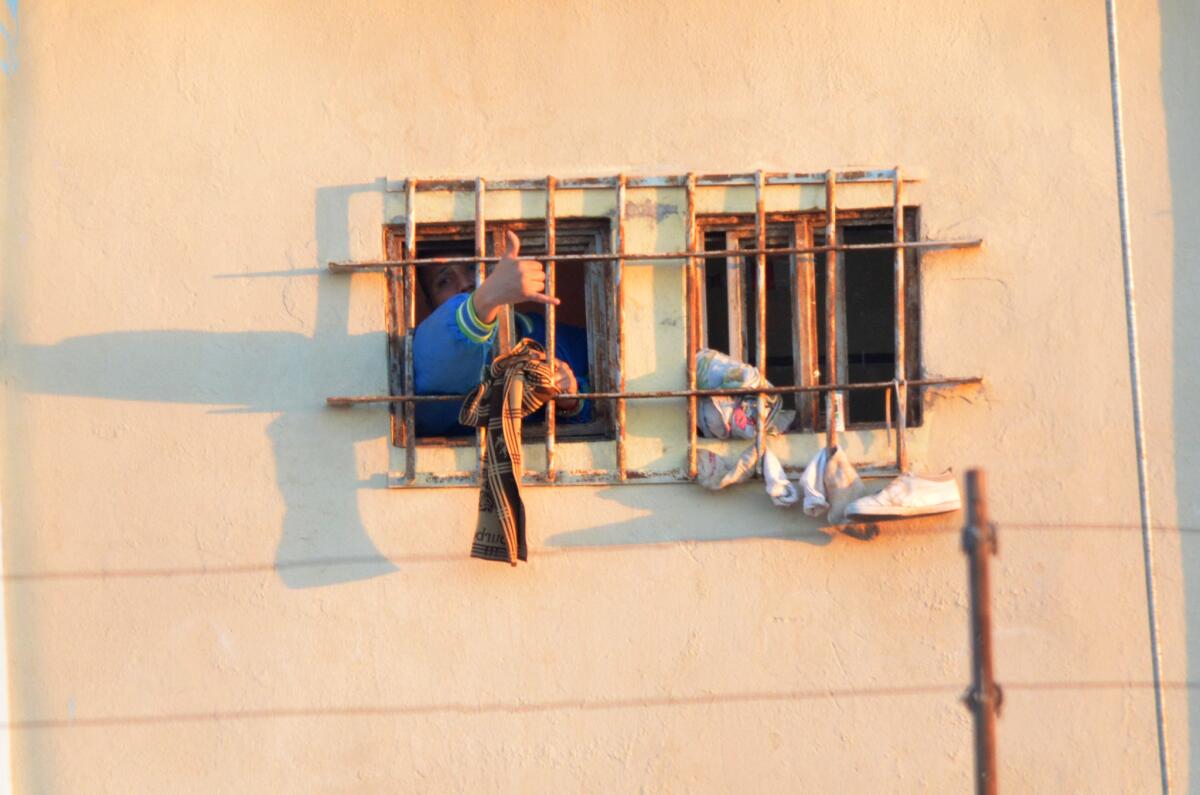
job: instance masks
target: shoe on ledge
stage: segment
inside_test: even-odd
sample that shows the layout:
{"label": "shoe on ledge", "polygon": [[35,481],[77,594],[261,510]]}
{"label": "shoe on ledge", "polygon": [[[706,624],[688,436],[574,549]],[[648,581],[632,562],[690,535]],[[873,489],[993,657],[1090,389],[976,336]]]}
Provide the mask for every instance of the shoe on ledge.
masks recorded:
{"label": "shoe on ledge", "polygon": [[894,479],[878,493],[854,500],[846,508],[847,516],[853,518],[895,517],[911,517],[955,511],[961,509],[961,500],[957,482],[953,472],[948,470],[943,474],[927,476],[905,473]]}

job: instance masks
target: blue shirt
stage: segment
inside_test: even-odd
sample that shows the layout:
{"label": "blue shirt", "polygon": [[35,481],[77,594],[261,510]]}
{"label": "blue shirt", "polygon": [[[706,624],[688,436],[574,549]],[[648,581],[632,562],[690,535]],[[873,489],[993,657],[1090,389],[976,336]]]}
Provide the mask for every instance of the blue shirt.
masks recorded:
{"label": "blue shirt", "polygon": [[[490,362],[497,323],[483,324],[476,316],[468,294],[462,293],[447,300],[418,325],[414,335],[413,365],[416,394],[468,394],[480,383],[485,367]],[[460,435],[473,430],[457,422],[461,401],[439,401],[416,404],[415,425],[417,436]],[[580,393],[589,391],[587,337],[583,329],[559,323],[556,338],[556,358],[566,362],[575,375]],[[544,316],[514,313],[517,336],[530,338],[544,346],[546,326]],[[575,416],[562,419],[566,422],[586,422],[591,420],[591,404],[585,401],[582,408]],[[545,412],[540,410],[528,420],[536,423]]]}

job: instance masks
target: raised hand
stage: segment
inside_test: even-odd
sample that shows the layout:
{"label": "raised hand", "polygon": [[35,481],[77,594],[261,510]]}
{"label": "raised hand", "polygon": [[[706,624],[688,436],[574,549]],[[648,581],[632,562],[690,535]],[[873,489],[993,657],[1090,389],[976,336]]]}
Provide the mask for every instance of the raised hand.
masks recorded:
{"label": "raised hand", "polygon": [[520,240],[513,231],[507,230],[503,250],[498,254],[501,258],[492,272],[471,298],[476,314],[481,321],[491,324],[502,306],[530,301],[546,304],[560,304],[559,300],[545,294],[545,274],[542,264],[534,260],[519,260]]}

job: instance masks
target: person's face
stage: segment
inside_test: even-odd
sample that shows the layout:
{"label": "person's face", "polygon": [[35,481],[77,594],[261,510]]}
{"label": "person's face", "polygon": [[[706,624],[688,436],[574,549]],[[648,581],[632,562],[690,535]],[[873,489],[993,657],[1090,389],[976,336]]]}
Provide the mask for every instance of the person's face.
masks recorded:
{"label": "person's face", "polygon": [[464,264],[440,264],[427,267],[428,273],[425,278],[429,297],[435,309],[453,296],[473,289],[475,285],[471,267]]}

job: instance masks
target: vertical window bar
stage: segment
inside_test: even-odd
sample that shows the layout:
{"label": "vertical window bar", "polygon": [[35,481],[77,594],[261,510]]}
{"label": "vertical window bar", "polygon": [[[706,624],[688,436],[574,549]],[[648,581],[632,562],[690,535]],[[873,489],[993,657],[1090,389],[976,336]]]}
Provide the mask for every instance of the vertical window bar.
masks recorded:
{"label": "vertical window bar", "polygon": [[[761,169],[755,172],[755,223],[757,256],[756,260],[755,355],[756,365],[762,377],[766,377],[767,370],[766,347],[766,253],[767,232],[765,217],[765,205],[764,174]],[[760,392],[756,397],[757,403],[756,445],[759,455],[757,467],[761,473],[763,465],[763,457],[766,451],[765,439],[766,431],[766,396]]]}
{"label": "vertical window bar", "polygon": [[[626,244],[625,223],[626,175],[619,174],[616,181],[616,232],[613,243],[616,256],[614,281],[617,349],[616,356],[617,382],[617,391],[626,392],[626,376],[624,364],[625,347],[624,332],[624,258]],[[617,427],[616,448],[617,479],[623,483],[626,479],[626,401],[618,397],[616,401],[616,423]]]}
{"label": "vertical window bar", "polygon": [[[837,252],[832,248],[826,252],[826,308],[826,342],[825,373],[826,383],[837,383],[838,373],[838,338],[837,309],[838,303]],[[825,187],[826,219],[825,239],[826,245],[832,247],[837,245],[836,206],[836,177],[834,171],[826,171]],[[827,393],[826,419],[827,447],[831,449],[837,446],[837,412],[835,408],[840,403],[838,393],[832,390]]]}
{"label": "vertical window bar", "polygon": [[[414,394],[415,390],[413,371],[413,337],[415,326],[415,283],[417,278],[414,265],[409,264],[404,267],[403,292],[403,311],[406,340],[404,347],[404,372],[405,394]],[[416,258],[416,219],[415,202],[417,179],[409,178],[406,183],[405,226],[405,258],[411,261]],[[407,401],[403,411],[406,447],[406,483],[414,483],[416,470],[415,404]]]}
{"label": "vertical window bar", "polygon": [[[552,176],[547,176],[546,181],[545,231],[546,239],[546,256],[552,258],[556,253],[556,213],[555,209],[556,187],[556,179]],[[556,431],[556,402],[551,398],[546,407],[545,432],[546,476],[548,482],[552,483],[556,480],[555,457]],[[553,377],[557,375],[556,336],[556,306],[552,303],[544,304],[546,320],[546,350]],[[546,272],[546,295],[556,297],[556,267],[554,259],[548,259],[545,266]]]}
{"label": "vertical window bar", "polygon": [[[405,259],[411,260],[416,258],[416,224],[415,201],[418,180],[410,178],[406,180],[405,229]],[[414,266],[410,264],[404,267],[404,327],[406,331],[412,329],[415,325],[415,302],[413,301],[416,275]]]}
{"label": "vertical window bar", "polygon": [[887,436],[887,444],[892,445],[892,394],[895,383],[892,388],[886,389],[884,393],[885,397],[885,421]]}
{"label": "vertical window bar", "polygon": [[[514,343],[514,307],[510,304],[500,307],[498,318],[499,325],[498,338],[499,353],[504,354],[511,350]],[[497,256],[507,245],[507,228],[498,228],[494,231],[493,242]]]}
{"label": "vertical window bar", "polygon": [[[815,261],[812,254],[794,254],[790,259],[793,314],[792,346],[794,381],[797,385],[812,386],[819,383],[817,347],[817,313],[815,305]],[[816,430],[819,426],[819,399],[811,393],[798,393],[795,398],[799,428]],[[794,247],[812,246],[812,228],[807,219],[801,219],[794,224]]]}
{"label": "vertical window bar", "polygon": [[893,172],[894,203],[893,208],[893,239],[897,246],[894,250],[895,342],[895,372],[897,399],[898,430],[896,442],[896,468],[902,472],[907,469],[908,461],[905,430],[907,419],[908,388],[906,378],[906,304],[905,281],[905,250],[899,246],[904,241],[903,179],[898,165]]}
{"label": "vertical window bar", "polygon": [[[686,264],[686,283],[687,297],[685,309],[685,318],[687,334],[687,389],[696,390],[696,356],[699,345],[701,315],[697,267],[697,260],[690,256]],[[698,474],[697,463],[697,396],[688,396],[688,410],[687,414],[688,432],[687,471],[689,480],[695,480]],[[696,178],[694,173],[688,173],[686,179],[687,202],[686,235],[687,251],[697,252],[697,236],[695,198]]]}
{"label": "vertical window bar", "polygon": [[[388,369],[389,395],[405,395],[405,383],[403,379],[403,348],[402,317],[400,303],[402,299],[402,288],[397,277],[397,269],[389,268],[385,270],[386,298],[385,324],[388,343]],[[405,446],[406,440],[403,420],[404,404],[391,403],[389,410],[390,437],[392,445]],[[387,257],[392,258],[389,250]]]}
{"label": "vertical window bar", "polygon": [[[485,213],[486,181],[481,177],[477,177],[475,184],[475,219],[474,232],[475,256],[482,258],[486,256],[486,236]],[[477,463],[476,476],[477,482],[482,483],[486,446],[486,428],[481,427],[476,430],[476,453]],[[484,262],[480,260],[475,263],[475,282],[477,290],[482,284],[486,275],[486,270]]]}
{"label": "vertical window bar", "polygon": [[[728,305],[727,317],[729,355],[744,362],[748,358],[745,339],[746,324],[744,314],[745,297],[744,290],[745,257],[739,256],[726,259],[726,289]],[[741,249],[736,231],[730,231],[725,234],[724,247],[727,250]]]}

